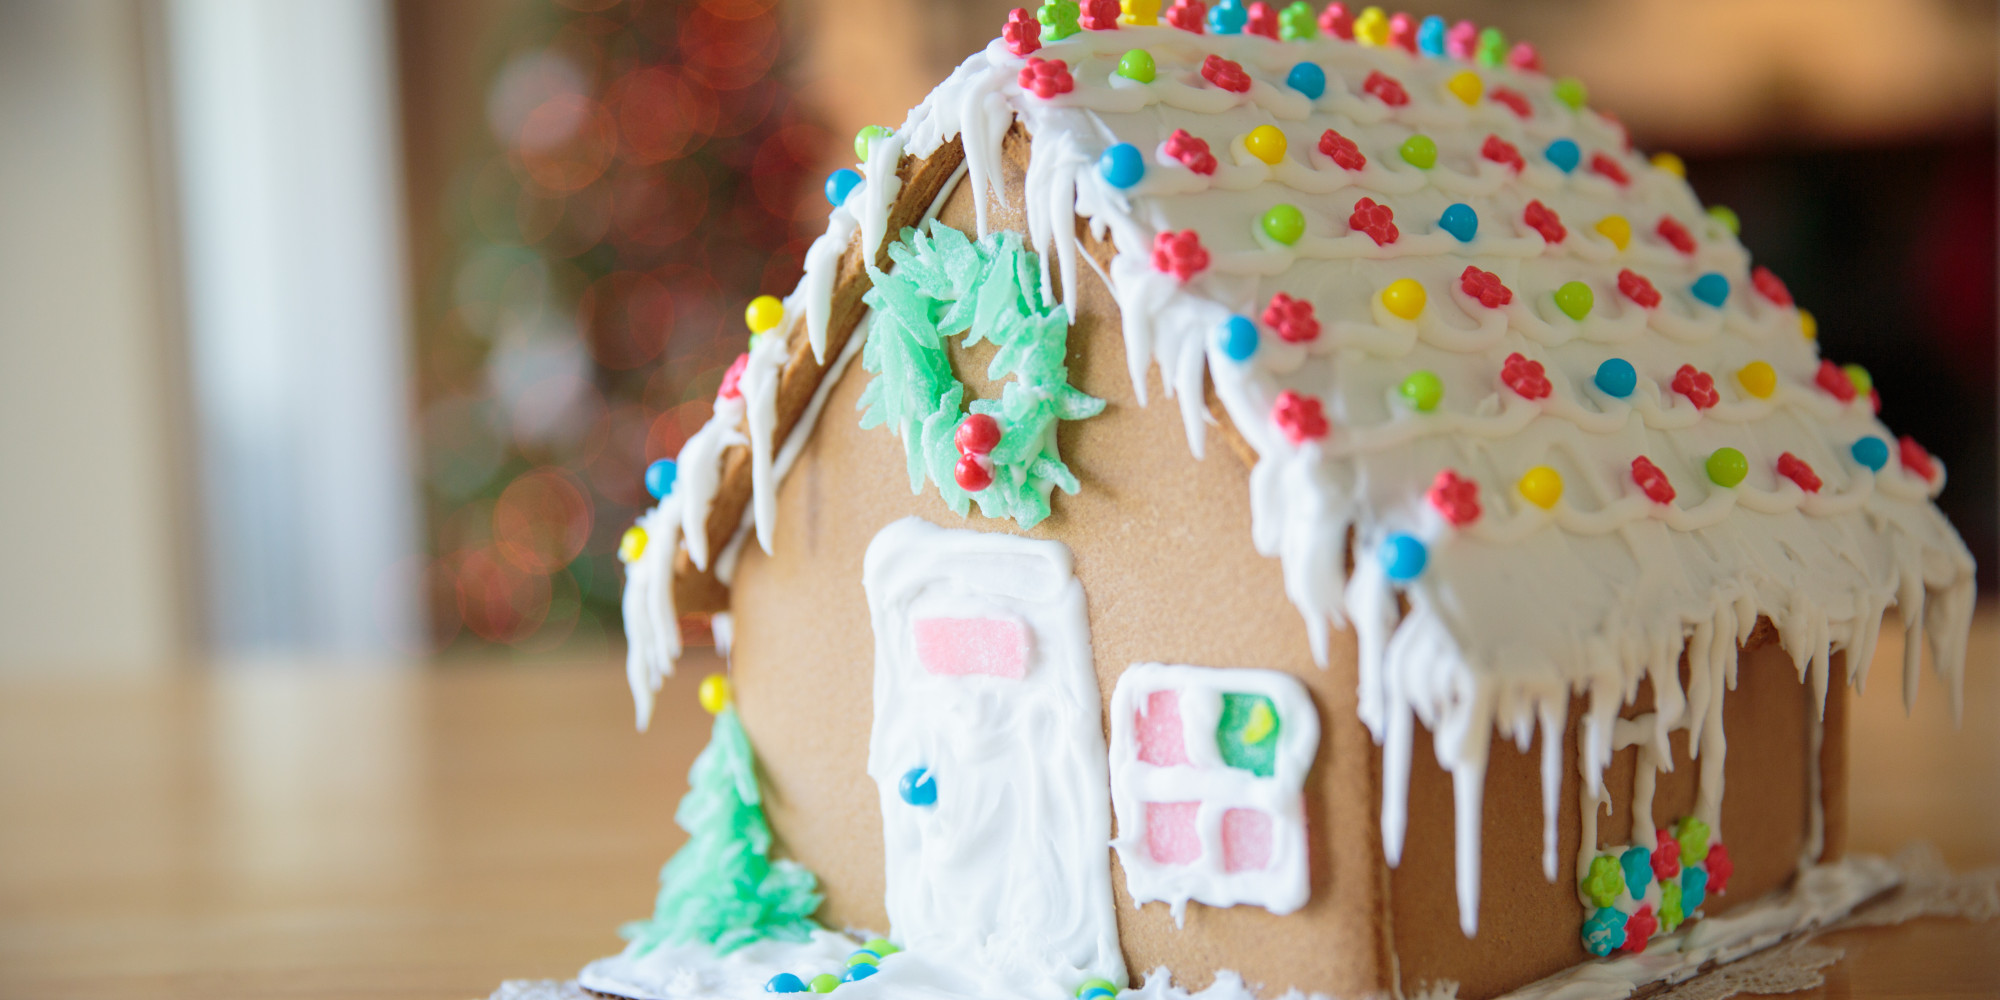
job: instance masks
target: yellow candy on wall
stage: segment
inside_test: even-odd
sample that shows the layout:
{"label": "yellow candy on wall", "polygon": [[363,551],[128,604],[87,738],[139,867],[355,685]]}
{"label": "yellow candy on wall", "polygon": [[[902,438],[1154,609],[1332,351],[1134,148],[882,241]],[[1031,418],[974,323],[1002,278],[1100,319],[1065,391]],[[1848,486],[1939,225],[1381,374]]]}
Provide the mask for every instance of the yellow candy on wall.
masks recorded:
{"label": "yellow candy on wall", "polygon": [[635,562],[642,557],[648,542],[648,536],[644,529],[635,525],[627,529],[621,537],[618,553],[619,560],[628,564]]}
{"label": "yellow candy on wall", "polygon": [[1121,23],[1133,25],[1156,25],[1161,4],[1160,0],[1122,0],[1122,10]]}
{"label": "yellow candy on wall", "polygon": [[1423,312],[1427,299],[1427,294],[1422,284],[1413,279],[1403,278],[1391,283],[1382,293],[1382,301],[1385,308],[1394,315],[1407,320],[1413,320]]}
{"label": "yellow candy on wall", "polygon": [[1809,310],[1799,309],[1800,333],[1806,340],[1816,340],[1818,330],[1816,318]]}
{"label": "yellow candy on wall", "polygon": [[1387,46],[1389,39],[1389,27],[1387,15],[1380,6],[1370,6],[1361,11],[1353,21],[1354,39],[1363,46],[1380,47]]}
{"label": "yellow candy on wall", "polygon": [[1477,74],[1469,70],[1457,73],[1448,80],[1446,85],[1448,90],[1465,104],[1476,105],[1483,95],[1483,82]]}
{"label": "yellow candy on wall", "polygon": [[1273,125],[1259,125],[1245,136],[1245,144],[1251,154],[1267,164],[1275,165],[1284,159],[1288,143],[1284,132]]}
{"label": "yellow candy on wall", "polygon": [[1616,215],[1603,217],[1595,226],[1596,231],[1607,238],[1621,251],[1626,250],[1631,238],[1631,226],[1624,217]]}
{"label": "yellow candy on wall", "polygon": [[722,674],[712,674],[703,678],[698,688],[698,700],[702,707],[711,715],[717,714],[730,703],[732,696],[731,686],[726,676]]}
{"label": "yellow candy on wall", "polygon": [[1518,482],[1518,489],[1528,501],[1544,509],[1551,509],[1560,500],[1563,490],[1563,481],[1559,471],[1547,466],[1537,466],[1527,471]]}
{"label": "yellow candy on wall", "polygon": [[752,300],[746,308],[745,317],[746,325],[753,334],[760,334],[775,328],[782,322],[784,312],[782,302],[772,295],[760,295]]}
{"label": "yellow candy on wall", "polygon": [[1660,152],[1652,155],[1651,162],[1654,167],[1662,171],[1684,179],[1686,175],[1686,169],[1683,160],[1675,154],[1668,152]]}
{"label": "yellow candy on wall", "polygon": [[1775,371],[1771,365],[1759,359],[1748,364],[1737,372],[1737,379],[1747,393],[1758,398],[1769,398],[1775,390],[1777,379]]}

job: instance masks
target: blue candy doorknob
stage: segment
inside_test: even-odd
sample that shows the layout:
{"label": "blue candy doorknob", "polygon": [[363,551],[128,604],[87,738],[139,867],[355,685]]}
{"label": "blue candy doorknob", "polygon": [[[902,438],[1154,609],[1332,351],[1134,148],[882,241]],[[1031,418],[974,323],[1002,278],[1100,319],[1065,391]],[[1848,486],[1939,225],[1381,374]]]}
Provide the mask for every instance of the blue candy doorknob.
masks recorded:
{"label": "blue candy doorknob", "polygon": [[937,789],[933,774],[927,767],[917,767],[909,770],[903,775],[899,783],[899,795],[909,805],[921,807],[934,806],[937,800]]}

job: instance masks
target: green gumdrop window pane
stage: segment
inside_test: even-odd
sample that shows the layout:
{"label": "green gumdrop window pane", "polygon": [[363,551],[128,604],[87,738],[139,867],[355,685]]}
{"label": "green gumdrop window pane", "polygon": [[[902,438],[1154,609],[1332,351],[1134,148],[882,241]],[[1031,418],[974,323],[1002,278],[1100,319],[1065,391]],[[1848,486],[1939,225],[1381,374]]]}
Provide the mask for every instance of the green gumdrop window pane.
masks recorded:
{"label": "green gumdrop window pane", "polygon": [[1225,693],[1217,729],[1217,744],[1221,758],[1227,766],[1249,771],[1259,777],[1271,777],[1274,773],[1280,723],[1273,701],[1264,695]]}

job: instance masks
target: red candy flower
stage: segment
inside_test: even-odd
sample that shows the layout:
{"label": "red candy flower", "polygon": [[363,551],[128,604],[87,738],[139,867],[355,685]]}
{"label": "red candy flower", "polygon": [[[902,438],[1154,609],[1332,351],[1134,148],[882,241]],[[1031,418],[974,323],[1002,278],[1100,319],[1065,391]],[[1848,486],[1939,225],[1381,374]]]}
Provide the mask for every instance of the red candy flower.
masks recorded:
{"label": "red candy flower", "polygon": [[1249,34],[1262,36],[1276,40],[1279,36],[1277,13],[1268,3],[1257,0],[1249,5],[1245,31]]}
{"label": "red candy flower", "polygon": [[1263,323],[1275,330],[1281,340],[1293,344],[1312,342],[1320,335],[1321,328],[1310,301],[1293,298],[1280,291],[1273,296],[1262,315]]}
{"label": "red candy flower", "polygon": [[1647,497],[1654,502],[1662,505],[1671,503],[1676,498],[1676,492],[1663,471],[1643,455],[1635,458],[1631,464],[1631,475],[1633,480]]}
{"label": "red candy flower", "polygon": [[1329,433],[1329,425],[1324,415],[1321,402],[1317,397],[1305,396],[1289,389],[1281,392],[1273,406],[1272,418],[1288,440],[1295,444],[1323,439]]}
{"label": "red candy flower", "polygon": [[747,367],[748,353],[739,354],[725,372],[718,391],[718,399],[736,399],[741,397],[739,382]]}
{"label": "red candy flower", "polygon": [[1089,30],[1116,30],[1122,10],[1120,0],[1086,0],[1081,19],[1082,26]]}
{"label": "red candy flower", "polygon": [[1904,435],[1899,440],[1899,457],[1902,465],[1914,474],[1928,482],[1934,479],[1937,473],[1936,465],[1929,453],[1912,436]]}
{"label": "red candy flower", "polygon": [[1476,56],[1478,29],[1474,23],[1468,20],[1461,20],[1453,24],[1446,37],[1446,53],[1455,59],[1470,60]]}
{"label": "red candy flower", "polygon": [[1177,0],[1166,14],[1167,21],[1172,27],[1198,34],[1203,34],[1206,6],[1199,0]]}
{"label": "red candy flower", "polygon": [[1027,56],[1040,48],[1040,24],[1024,7],[1011,10],[1003,27],[1003,38],[1009,51],[1017,57]]}
{"label": "red candy flower", "polygon": [[1719,392],[1715,389],[1713,376],[1697,369],[1692,364],[1685,364],[1678,369],[1670,387],[1675,391],[1685,396],[1699,409],[1711,408],[1719,402]]}
{"label": "red candy flower", "polygon": [[1045,59],[1030,57],[1027,65],[1019,72],[1018,85],[1045,100],[1073,90],[1074,82],[1065,62],[1060,59]]}
{"label": "red candy flower", "polygon": [[1417,20],[1408,13],[1398,12],[1389,18],[1389,43],[1391,47],[1401,48],[1413,55],[1416,51]]}
{"label": "red candy flower", "polygon": [[1318,146],[1319,150],[1333,160],[1337,166],[1350,171],[1358,171],[1364,168],[1367,161],[1365,155],[1361,153],[1356,143],[1332,129],[1328,129],[1321,135]]}
{"label": "red candy flower", "polygon": [[1210,262],[1209,252],[1202,246],[1198,234],[1192,229],[1177,232],[1165,231],[1156,235],[1153,248],[1152,263],[1155,270],[1172,274],[1179,280],[1184,282],[1194,275],[1207,268]]}
{"label": "red candy flower", "polygon": [[1512,293],[1494,273],[1482,270],[1474,266],[1467,266],[1461,275],[1461,287],[1464,292],[1488,308],[1497,308],[1511,303]]}
{"label": "red candy flower", "polygon": [[1648,279],[1628,269],[1622,269],[1618,276],[1618,287],[1625,296],[1643,308],[1655,308],[1661,301],[1661,295]]}
{"label": "red candy flower", "polygon": [[1728,882],[1733,874],[1734,866],[1726,846],[1719,842],[1711,844],[1708,856],[1705,862],[1709,875],[1707,889],[1710,894],[1719,894],[1725,891]]}
{"label": "red candy flower", "polygon": [[1663,881],[1679,874],[1680,868],[1680,847],[1678,841],[1669,829],[1656,829],[1656,848],[1651,855],[1651,863],[1656,877]]}
{"label": "red candy flower", "polygon": [[1479,517],[1481,510],[1478,499],[1476,482],[1459,476],[1452,469],[1445,469],[1438,474],[1426,495],[1429,502],[1452,525],[1461,526],[1471,523]]}
{"label": "red candy flower", "polygon": [[1333,2],[1320,13],[1319,22],[1321,29],[1329,35],[1344,40],[1352,41],[1354,37],[1353,30],[1353,19],[1344,2]]}
{"label": "red candy flower", "polygon": [[1532,116],[1532,108],[1527,98],[1518,91],[1505,87],[1497,87],[1488,93],[1489,99],[1510,109],[1520,118],[1527,119]]}
{"label": "red candy flower", "polygon": [[1524,223],[1535,230],[1550,244],[1561,243],[1566,236],[1566,230],[1556,213],[1549,209],[1538,200],[1533,200],[1526,207],[1524,214]]}
{"label": "red candy flower", "polygon": [[1853,402],[1857,392],[1851,378],[1839,367],[1829,360],[1823,360],[1815,373],[1815,383],[1843,403]]}
{"label": "red candy flower", "polygon": [[1807,463],[1788,451],[1781,455],[1776,464],[1777,473],[1791,480],[1807,493],[1817,493],[1823,485],[1821,480]]}
{"label": "red candy flower", "polygon": [[1517,173],[1523,169],[1525,162],[1517,147],[1495,135],[1488,135],[1481,149],[1481,156],[1488,160],[1511,167]]}
{"label": "red candy flower", "polygon": [[1539,73],[1543,70],[1538,52],[1532,44],[1524,41],[1516,44],[1509,53],[1507,61],[1510,66],[1519,71]]}
{"label": "red candy flower", "polygon": [[1552,392],[1552,384],[1545,374],[1544,365],[1528,359],[1516,351],[1506,358],[1501,373],[1502,381],[1511,389],[1526,399],[1533,400],[1549,397]]}
{"label": "red candy flower", "polygon": [[1759,265],[1752,269],[1751,275],[1753,287],[1768,300],[1781,307],[1790,307],[1794,301],[1788,289],[1782,280],[1765,266]]}
{"label": "red candy flower", "polygon": [[1205,140],[1200,139],[1181,129],[1177,129],[1170,135],[1165,147],[1167,154],[1197,174],[1212,175],[1216,169],[1217,162]]}
{"label": "red candy flower", "polygon": [[1204,60],[1201,71],[1202,77],[1221,89],[1235,93],[1245,93],[1251,88],[1251,79],[1238,63],[1210,54]]}
{"label": "red candy flower", "polygon": [[1597,152],[1592,155],[1589,165],[1590,170],[1621,186],[1629,185],[1629,176],[1623,167],[1613,158],[1602,152]]}
{"label": "red candy flower", "polygon": [[1351,229],[1368,234],[1379,246],[1395,243],[1399,237],[1399,232],[1393,221],[1393,212],[1388,206],[1376,203],[1372,198],[1362,197],[1356,204],[1348,221]]}
{"label": "red candy flower", "polygon": [[1658,921],[1653,912],[1651,904],[1641,906],[1628,917],[1626,927],[1626,939],[1619,951],[1635,954],[1644,952],[1651,936],[1658,930]]}
{"label": "red candy flower", "polygon": [[1408,93],[1398,81],[1378,71],[1372,71],[1362,85],[1365,92],[1375,96],[1385,104],[1394,107],[1406,105],[1409,101]]}
{"label": "red candy flower", "polygon": [[1695,241],[1687,228],[1672,217],[1663,214],[1656,229],[1657,234],[1667,243],[1683,254],[1693,254],[1696,249]]}

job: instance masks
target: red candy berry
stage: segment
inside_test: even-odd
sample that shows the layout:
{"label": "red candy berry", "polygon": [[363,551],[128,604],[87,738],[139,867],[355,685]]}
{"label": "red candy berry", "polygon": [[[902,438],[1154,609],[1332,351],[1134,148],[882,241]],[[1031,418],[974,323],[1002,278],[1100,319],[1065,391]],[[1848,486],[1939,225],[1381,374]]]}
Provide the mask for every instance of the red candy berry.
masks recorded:
{"label": "red candy berry", "polygon": [[1793,305],[1793,298],[1785,284],[1777,275],[1764,266],[1759,265],[1753,268],[1751,276],[1753,287],[1768,300],[1780,307],[1789,307]]}
{"label": "red candy berry", "polygon": [[1524,223],[1535,230],[1550,244],[1561,243],[1565,238],[1567,232],[1556,213],[1549,209],[1538,200],[1533,200],[1526,207],[1524,214]]}
{"label": "red candy berry", "polygon": [[1199,0],[1177,0],[1167,12],[1166,19],[1170,26],[1197,34],[1203,34],[1206,6]]}
{"label": "red candy berry", "polygon": [[1399,237],[1399,232],[1393,221],[1393,213],[1389,206],[1376,203],[1372,198],[1364,197],[1357,201],[1348,221],[1353,230],[1367,234],[1380,246],[1395,243]]}
{"label": "red candy berry", "polygon": [[1517,174],[1525,167],[1525,161],[1517,147],[1495,135],[1488,135],[1481,149],[1481,156],[1487,160],[1511,167]]}
{"label": "red candy berry", "polygon": [[1245,93],[1251,88],[1251,79],[1238,63],[1210,54],[1204,60],[1201,71],[1202,77],[1221,89],[1235,93]]}
{"label": "red candy berry", "polygon": [[1733,874],[1734,867],[1726,846],[1719,842],[1710,844],[1709,854],[1705,861],[1709,876],[1707,891],[1712,894],[1719,894],[1725,891],[1728,882]]}
{"label": "red candy berry", "polygon": [[955,444],[962,455],[985,455],[990,453],[1000,441],[1002,432],[996,420],[988,414],[973,413],[965,418],[955,431]]}
{"label": "red candy berry", "polygon": [[1658,922],[1650,903],[1641,906],[1628,917],[1626,925],[1626,940],[1619,950],[1622,952],[1635,954],[1644,952],[1650,939],[1658,928]]}
{"label": "red candy berry", "polygon": [[1321,327],[1310,301],[1293,298],[1280,291],[1273,296],[1262,315],[1263,323],[1274,330],[1282,341],[1295,344],[1311,342],[1319,336]]}
{"label": "red candy berry", "polygon": [[1041,48],[1040,37],[1041,26],[1034,16],[1023,7],[1011,10],[1003,27],[1003,38],[1009,51],[1017,57],[1027,56]]}
{"label": "red candy berry", "polygon": [[1426,495],[1429,502],[1452,525],[1461,526],[1471,523],[1479,517],[1481,510],[1478,500],[1476,481],[1459,477],[1451,468],[1440,471]]}
{"label": "red candy berry", "polygon": [[1353,30],[1353,19],[1344,2],[1333,2],[1320,13],[1319,24],[1322,30],[1329,35],[1343,40],[1352,41],[1354,37]]}
{"label": "red candy berry", "polygon": [[723,375],[718,392],[718,399],[737,399],[741,397],[739,382],[748,364],[748,353],[738,355]]}
{"label": "red candy berry", "polygon": [[1928,482],[1934,479],[1937,473],[1936,464],[1928,452],[1912,436],[1904,435],[1899,440],[1899,457],[1902,465],[1914,474]]}
{"label": "red candy berry", "polygon": [[1543,70],[1538,52],[1532,44],[1524,41],[1516,44],[1509,53],[1507,61],[1510,66],[1518,71],[1539,73]]}
{"label": "red candy berry", "polygon": [[1290,389],[1281,392],[1273,406],[1272,418],[1288,440],[1295,444],[1323,439],[1329,433],[1329,425],[1324,415],[1322,404],[1318,398],[1302,395]]}
{"label": "red candy berry", "polygon": [[982,455],[965,454],[960,457],[954,468],[954,479],[960,487],[969,492],[979,492],[989,487],[995,479],[990,460]]}
{"label": "red candy berry", "polygon": [[1648,498],[1658,504],[1669,504],[1675,499],[1676,493],[1664,472],[1644,456],[1635,457],[1631,465],[1631,475],[1634,481]]}
{"label": "red candy berry", "polygon": [[1073,90],[1074,82],[1065,62],[1060,59],[1045,59],[1030,57],[1027,66],[1020,71],[1018,78],[1019,85],[1045,100]]}
{"label": "red candy berry", "polygon": [[1512,293],[1494,273],[1482,270],[1474,266],[1467,266],[1461,275],[1461,287],[1464,292],[1488,308],[1498,308],[1511,303]]}
{"label": "red candy berry", "polygon": [[1530,400],[1545,398],[1552,394],[1552,384],[1546,376],[1544,366],[1540,363],[1528,359],[1516,351],[1506,358],[1501,373],[1502,381],[1511,389],[1523,397]]}
{"label": "red candy berry", "polygon": [[1279,36],[1278,20],[1276,11],[1271,5],[1261,0],[1257,0],[1249,5],[1245,30],[1249,34],[1262,36],[1276,40]]}
{"label": "red candy berry", "polygon": [[1661,295],[1648,279],[1628,269],[1622,269],[1618,276],[1618,287],[1622,294],[1641,307],[1650,309],[1658,306],[1661,301]]}
{"label": "red candy berry", "polygon": [[1216,170],[1217,162],[1205,140],[1200,139],[1181,129],[1177,129],[1170,135],[1165,147],[1167,154],[1197,174],[1212,175]]}
{"label": "red candy berry", "polygon": [[1695,241],[1687,228],[1672,217],[1662,215],[1655,231],[1663,240],[1683,254],[1693,254],[1696,249]]}
{"label": "red candy berry", "polygon": [[1120,0],[1087,0],[1081,18],[1081,25],[1088,30],[1116,30],[1122,10]]}
{"label": "red candy berry", "polygon": [[1817,493],[1823,485],[1821,480],[1807,463],[1789,452],[1782,453],[1776,464],[1777,473],[1791,480],[1807,493]]}
{"label": "red candy berry", "polygon": [[1699,409],[1711,408],[1719,402],[1719,392],[1715,389],[1713,376],[1697,369],[1692,364],[1685,364],[1678,369],[1670,385],[1672,390],[1685,396]]}
{"label": "red candy berry", "polygon": [[1629,185],[1629,176],[1623,167],[1613,158],[1603,152],[1597,152],[1592,155],[1589,165],[1590,170],[1621,186]]}
{"label": "red candy berry", "polygon": [[1355,142],[1332,129],[1327,129],[1320,138],[1318,145],[1320,152],[1332,159],[1337,166],[1350,171],[1358,171],[1364,168],[1367,161]]}
{"label": "red candy berry", "polygon": [[1823,360],[1815,373],[1815,383],[1821,388],[1843,403],[1853,402],[1857,394],[1853,381],[1846,372],[1829,360]]}
{"label": "red candy berry", "polygon": [[1651,863],[1656,877],[1663,881],[1679,874],[1680,868],[1680,845],[1672,831],[1667,829],[1656,829],[1656,848],[1651,854]]}
{"label": "red candy berry", "polygon": [[1207,268],[1211,257],[1193,229],[1176,232],[1168,231],[1156,234],[1151,261],[1156,270],[1174,275],[1177,279],[1184,282],[1197,273]]}
{"label": "red candy berry", "polygon": [[1417,32],[1418,24],[1415,18],[1408,13],[1398,12],[1389,18],[1389,43],[1391,47],[1400,48],[1413,54],[1417,51]]}
{"label": "red candy berry", "polygon": [[1372,71],[1364,81],[1363,90],[1381,100],[1384,104],[1394,107],[1406,105],[1409,101],[1408,93],[1398,81],[1378,71]]}
{"label": "red candy berry", "polygon": [[1525,95],[1515,90],[1505,87],[1495,87],[1488,95],[1489,99],[1510,109],[1519,117],[1525,120],[1532,117],[1532,107]]}

